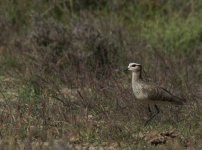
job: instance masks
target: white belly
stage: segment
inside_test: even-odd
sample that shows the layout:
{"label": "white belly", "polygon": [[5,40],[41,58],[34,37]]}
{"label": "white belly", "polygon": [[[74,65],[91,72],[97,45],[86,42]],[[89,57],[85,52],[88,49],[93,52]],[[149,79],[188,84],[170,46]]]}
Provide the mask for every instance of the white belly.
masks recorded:
{"label": "white belly", "polygon": [[140,90],[135,90],[133,91],[136,98],[136,99],[141,100],[147,100],[148,98],[147,94],[144,93]]}
{"label": "white belly", "polygon": [[147,100],[148,99],[148,95],[144,92],[143,93],[143,89],[141,85],[136,84],[136,85],[132,87],[134,95],[135,95],[136,99],[143,100]]}

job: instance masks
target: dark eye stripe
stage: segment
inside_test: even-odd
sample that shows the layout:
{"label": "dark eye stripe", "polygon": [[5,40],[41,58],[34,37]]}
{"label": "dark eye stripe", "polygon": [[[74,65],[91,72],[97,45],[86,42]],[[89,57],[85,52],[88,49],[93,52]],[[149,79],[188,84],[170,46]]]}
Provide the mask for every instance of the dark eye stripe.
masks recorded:
{"label": "dark eye stripe", "polygon": [[137,65],[133,64],[132,67],[135,67]]}

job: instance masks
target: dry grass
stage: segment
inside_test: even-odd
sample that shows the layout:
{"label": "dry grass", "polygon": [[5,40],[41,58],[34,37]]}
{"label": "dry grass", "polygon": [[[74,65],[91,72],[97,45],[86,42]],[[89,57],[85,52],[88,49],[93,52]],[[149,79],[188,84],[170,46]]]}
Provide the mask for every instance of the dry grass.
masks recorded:
{"label": "dry grass", "polygon": [[[0,28],[2,32],[0,39],[0,122],[1,149],[112,149],[183,149],[188,148],[201,149],[202,134],[201,71],[202,57],[200,9],[200,2],[190,3],[179,1],[183,6],[180,10],[177,3],[166,3],[142,1],[137,4],[133,2],[124,3],[117,3],[102,1],[94,3],[87,0],[82,3],[67,0],[60,3],[46,2],[39,6],[35,1],[25,2],[23,6],[17,2],[13,6],[10,1],[5,1],[0,7],[5,12],[0,15],[1,19]],[[129,62],[138,62],[144,65],[144,77],[166,87],[175,94],[187,98],[187,103],[184,107],[166,106],[162,107],[163,112],[152,121],[147,127],[142,127],[148,115],[146,108],[137,103],[131,91],[131,74],[123,71]],[[148,13],[142,13],[149,8]],[[12,6],[12,10],[6,9]]]}

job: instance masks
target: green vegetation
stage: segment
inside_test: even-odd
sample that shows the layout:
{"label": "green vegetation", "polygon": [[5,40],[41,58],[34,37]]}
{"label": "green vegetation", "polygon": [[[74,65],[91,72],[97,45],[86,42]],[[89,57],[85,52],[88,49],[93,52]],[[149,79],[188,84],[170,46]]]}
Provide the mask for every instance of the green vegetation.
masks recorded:
{"label": "green vegetation", "polygon": [[[139,1],[131,0],[124,1],[108,0],[62,0],[58,1],[48,0],[40,1],[28,0],[5,0],[0,3],[0,126],[1,143],[0,141],[0,149],[89,149],[161,149],[202,149],[202,66],[202,2],[198,0],[179,1],[159,0],[143,0]],[[137,62],[144,65],[144,77],[167,87],[176,94],[187,99],[187,104],[181,108],[173,106],[162,106],[163,112],[158,116],[147,126],[143,126],[148,114],[146,108],[135,101],[130,85],[131,75],[123,71],[129,62]]]}

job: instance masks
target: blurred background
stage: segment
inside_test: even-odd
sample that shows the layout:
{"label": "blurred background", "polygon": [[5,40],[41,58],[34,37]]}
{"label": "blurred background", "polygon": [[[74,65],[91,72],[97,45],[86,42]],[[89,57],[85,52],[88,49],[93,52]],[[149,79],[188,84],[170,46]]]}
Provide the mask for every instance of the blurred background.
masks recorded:
{"label": "blurred background", "polygon": [[[60,139],[65,148],[86,143],[90,145],[96,144],[100,146],[105,143],[106,148],[113,144],[112,148],[122,147],[135,148],[143,146],[148,142],[143,139],[145,132],[161,129],[161,131],[172,128],[176,129],[181,135],[177,141],[177,146],[200,148],[199,144],[202,139],[201,117],[202,77],[202,1],[197,0],[92,0],[5,0],[0,2],[0,83],[1,94],[0,99],[2,107],[0,111],[1,128],[5,129],[0,134],[3,140],[0,145],[2,148],[23,146],[30,148],[44,148],[44,142]],[[173,93],[188,100],[188,105],[181,109],[166,107],[164,112],[147,129],[142,129],[142,123],[147,115],[144,107],[137,104],[131,92],[131,74],[123,71],[131,61],[142,64],[144,68],[144,78],[165,87]],[[51,142],[53,146],[57,146],[58,142]],[[41,142],[37,146],[36,141]],[[64,146],[64,142],[70,144]],[[148,148],[152,148],[149,142]],[[46,147],[51,145],[49,142]],[[188,126],[191,121],[192,125]]]}

